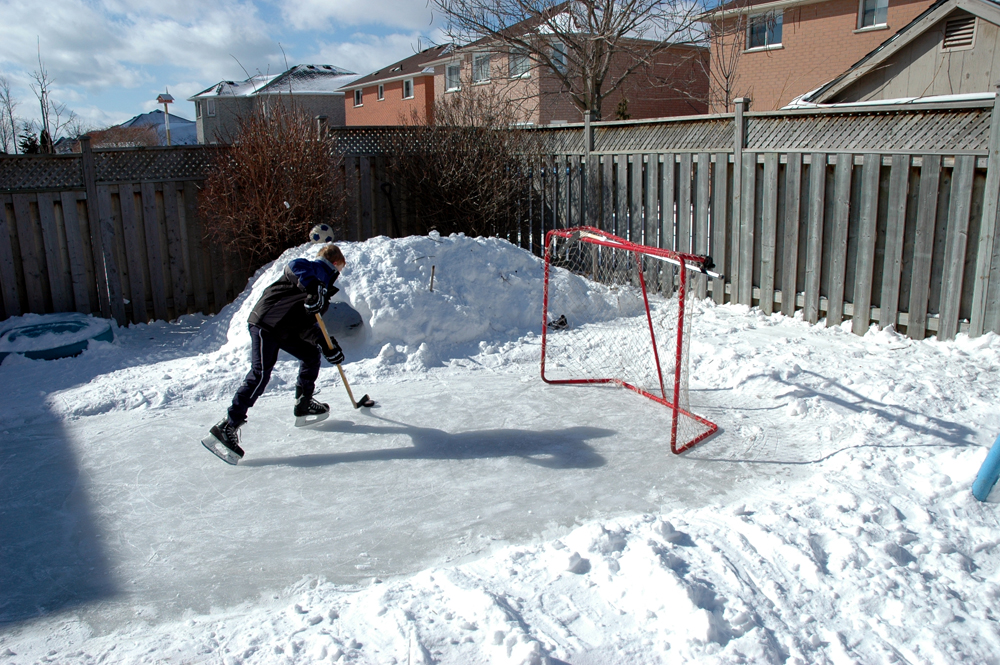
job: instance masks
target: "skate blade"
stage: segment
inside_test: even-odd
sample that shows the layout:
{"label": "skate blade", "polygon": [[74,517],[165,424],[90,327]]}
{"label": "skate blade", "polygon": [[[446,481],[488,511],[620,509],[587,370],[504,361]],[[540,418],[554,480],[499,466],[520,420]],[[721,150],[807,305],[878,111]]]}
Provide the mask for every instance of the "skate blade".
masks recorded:
{"label": "skate blade", "polygon": [[329,416],[329,412],[326,412],[322,414],[309,415],[296,417],[295,422],[295,427],[300,427],[309,426],[326,420]]}
{"label": "skate blade", "polygon": [[204,447],[228,464],[236,466],[241,458],[227,448],[214,436],[210,434],[200,441]]}

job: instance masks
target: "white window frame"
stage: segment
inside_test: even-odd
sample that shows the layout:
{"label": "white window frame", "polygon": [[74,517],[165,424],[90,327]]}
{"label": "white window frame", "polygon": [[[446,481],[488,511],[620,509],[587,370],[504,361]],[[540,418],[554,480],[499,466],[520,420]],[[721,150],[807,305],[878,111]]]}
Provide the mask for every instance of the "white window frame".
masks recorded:
{"label": "white window frame", "polygon": [[354,107],[363,107],[363,92],[360,88],[354,90]]}
{"label": "white window frame", "polygon": [[[414,99],[414,79],[410,78],[411,79],[404,79],[402,86],[403,99]],[[407,94],[407,87],[409,87],[409,94]]]}
{"label": "white window frame", "polygon": [[195,101],[196,119],[202,117],[202,102],[200,101]]}
{"label": "white window frame", "polygon": [[564,74],[567,70],[566,47],[564,43],[560,42],[553,42],[551,45],[552,52],[551,59],[557,71]]}
{"label": "white window frame", "polygon": [[384,101],[385,97],[384,92],[384,84],[379,84],[377,88],[377,101]]}
{"label": "white window frame", "polygon": [[[783,28],[783,10],[777,10],[762,14],[758,14],[750,17],[747,23],[746,34],[746,51],[762,51],[782,48]],[[763,20],[767,23],[764,35],[764,44],[758,45],[751,45],[752,28]],[[770,41],[775,31],[775,25],[780,28],[781,34],[777,36],[777,41]]]}
{"label": "white window frame", "polygon": [[[456,63],[457,64],[448,64],[445,68],[445,91],[449,92],[461,90],[461,65]],[[454,82],[454,86],[451,85],[451,75],[452,71],[455,71]]]}
{"label": "white window frame", "polygon": [[[472,74],[472,82],[475,84],[487,83],[491,81],[491,53],[478,53],[473,55]],[[485,74],[483,77],[483,63],[485,60]]]}
{"label": "white window frame", "polygon": [[[531,62],[529,54],[526,50],[515,47],[511,49],[508,55],[508,71],[510,79],[524,78],[530,74]],[[519,66],[515,69],[515,61]]]}
{"label": "white window frame", "polygon": [[216,107],[214,99],[207,99],[206,102],[206,112],[209,117],[216,117]]}
{"label": "white window frame", "polygon": [[[857,30],[864,30],[877,29],[887,27],[888,23],[888,8],[889,0],[859,0]],[[868,24],[865,23],[866,12],[865,11],[866,6],[869,2],[873,2],[875,6],[872,16],[872,23]]]}

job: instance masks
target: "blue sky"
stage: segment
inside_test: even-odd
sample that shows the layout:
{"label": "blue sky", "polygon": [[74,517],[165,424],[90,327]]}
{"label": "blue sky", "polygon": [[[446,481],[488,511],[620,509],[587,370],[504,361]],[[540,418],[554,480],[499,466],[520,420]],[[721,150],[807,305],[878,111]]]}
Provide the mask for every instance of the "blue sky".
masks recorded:
{"label": "blue sky", "polygon": [[38,69],[38,51],[53,83],[52,98],[77,113],[87,128],[103,128],[156,108],[155,97],[167,88],[177,101],[170,111],[193,120],[193,105],[186,98],[221,80],[246,78],[246,72],[278,73],[295,64],[332,64],[364,75],[414,53],[417,47],[445,41],[425,0],[0,0],[0,74],[9,80],[20,103],[17,113],[26,118],[38,117],[37,101],[30,89],[31,73]]}

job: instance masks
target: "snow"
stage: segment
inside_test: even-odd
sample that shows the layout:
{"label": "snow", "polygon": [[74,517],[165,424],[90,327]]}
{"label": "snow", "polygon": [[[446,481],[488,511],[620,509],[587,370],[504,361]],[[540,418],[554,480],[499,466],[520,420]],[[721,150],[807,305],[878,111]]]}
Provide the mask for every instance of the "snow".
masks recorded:
{"label": "snow", "polygon": [[40,362],[9,355],[0,367],[0,663],[494,663],[999,662],[1000,489],[980,504],[969,488],[1000,426],[1000,336],[914,342],[889,329],[853,336],[849,324],[827,328],[741,306],[697,302],[691,348],[692,410],[720,425],[721,432],[681,457],[664,448],[665,409],[624,389],[544,385],[539,376],[542,263],[501,240],[430,236],[342,244],[348,263],[337,297],[363,314],[364,328],[340,337],[354,394],[370,393],[378,406],[353,410],[333,368],[323,367],[319,382],[333,415],[321,425],[296,430],[290,414],[297,364],[284,355],[242,433],[247,456],[236,468],[224,465],[197,442],[224,411],[248,366],[248,310],[289,259],[315,252],[310,245],[294,249],[255,276],[242,296],[220,313],[118,329],[114,343],[95,342],[79,357]]}

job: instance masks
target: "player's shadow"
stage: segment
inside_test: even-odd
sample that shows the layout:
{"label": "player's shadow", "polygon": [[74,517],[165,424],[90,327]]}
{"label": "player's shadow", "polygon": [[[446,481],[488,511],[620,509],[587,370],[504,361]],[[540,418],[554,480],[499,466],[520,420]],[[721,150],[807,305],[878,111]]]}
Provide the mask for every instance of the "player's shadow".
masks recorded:
{"label": "player's shadow", "polygon": [[586,441],[615,435],[614,431],[592,427],[570,427],[562,429],[541,431],[510,429],[479,430],[457,433],[452,433],[439,429],[414,426],[378,417],[388,425],[367,425],[338,420],[328,420],[311,427],[313,431],[322,431],[344,435],[370,435],[409,436],[413,446],[272,458],[249,459],[240,462],[240,466],[279,466],[313,467],[370,461],[381,461],[415,459],[443,459],[455,460],[512,457],[521,458],[532,464],[554,469],[585,469],[603,466],[607,462]]}

